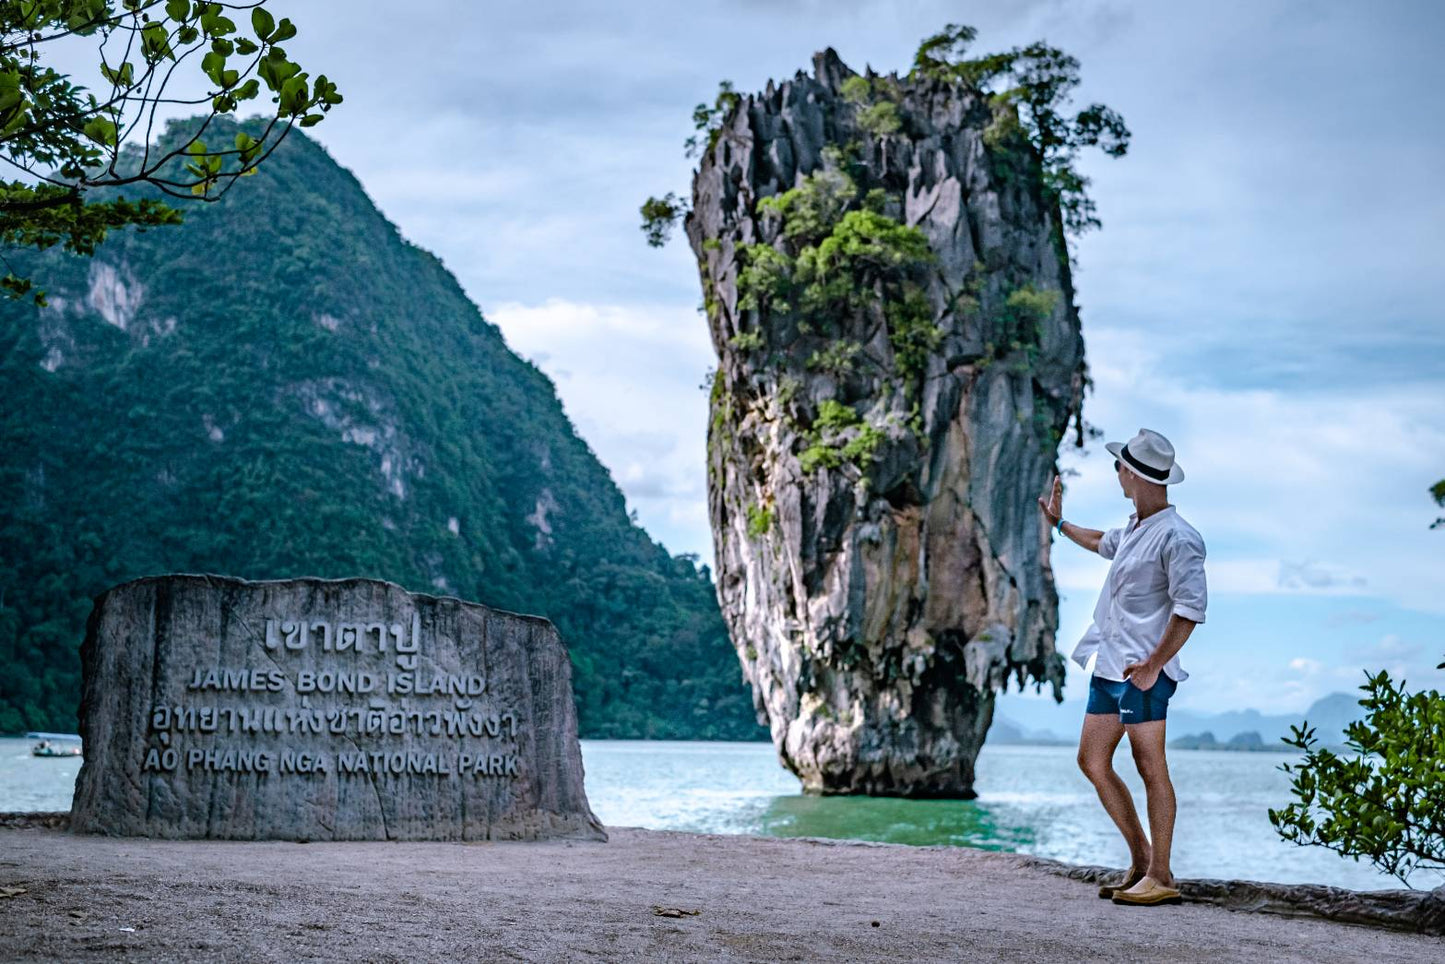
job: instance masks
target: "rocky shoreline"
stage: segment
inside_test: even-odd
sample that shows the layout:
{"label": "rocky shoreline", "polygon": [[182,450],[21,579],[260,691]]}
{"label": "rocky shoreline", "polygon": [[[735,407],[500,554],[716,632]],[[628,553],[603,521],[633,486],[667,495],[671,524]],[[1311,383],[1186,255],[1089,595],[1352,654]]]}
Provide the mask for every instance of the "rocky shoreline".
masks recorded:
{"label": "rocky shoreline", "polygon": [[0,820],[1,960],[421,960],[454,958],[546,960],[664,958],[671,960],[1133,960],[1167,956],[1176,961],[1342,960],[1403,961],[1430,959],[1445,951],[1445,892],[1384,891],[1361,893],[1328,887],[1181,879],[1184,905],[1133,909],[1097,899],[1095,883],[1118,870],[966,848],[687,833],[608,827],[610,842],[324,843],[177,841],[76,835],[63,830],[64,814],[2,814]]}

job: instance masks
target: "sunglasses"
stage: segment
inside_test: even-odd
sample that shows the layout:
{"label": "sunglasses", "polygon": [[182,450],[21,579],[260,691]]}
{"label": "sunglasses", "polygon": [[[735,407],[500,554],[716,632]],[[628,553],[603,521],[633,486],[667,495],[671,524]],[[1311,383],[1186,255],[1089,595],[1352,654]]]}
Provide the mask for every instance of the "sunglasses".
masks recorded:
{"label": "sunglasses", "polygon": [[1114,468],[1116,472],[1120,470],[1122,466],[1120,460],[1114,459]]}

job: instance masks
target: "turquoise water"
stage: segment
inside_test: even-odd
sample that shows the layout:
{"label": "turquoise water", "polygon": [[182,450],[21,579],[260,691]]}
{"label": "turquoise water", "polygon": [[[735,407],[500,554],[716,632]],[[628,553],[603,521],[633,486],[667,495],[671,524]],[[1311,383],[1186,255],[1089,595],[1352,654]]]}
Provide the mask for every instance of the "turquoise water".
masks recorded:
{"label": "turquoise water", "polygon": [[[797,779],[780,767],[771,744],[583,740],[588,798],[603,824],[701,832],[831,837],[920,845],[948,844],[1036,854],[1072,862],[1125,866],[1129,851],[1076,764],[1073,746],[985,746],[977,762],[976,801],[803,796]],[[1289,803],[1289,776],[1276,768],[1292,757],[1282,752],[1175,751],[1168,755],[1178,806],[1172,862],[1175,875],[1327,884],[1364,890],[1401,888],[1399,881],[1321,848],[1300,847],[1280,839],[1268,820],[1267,811]],[[1116,754],[1115,767],[1133,791],[1141,819],[1147,822],[1145,796],[1125,741]],[[1420,874],[1410,882],[1417,887],[1436,886],[1445,878]]]}
{"label": "turquoise water", "polygon": [[[1035,854],[1075,862],[1124,866],[1128,853],[1090,785],[1078,771],[1072,746],[985,746],[977,763],[978,800],[966,801],[803,796],[797,779],[780,767],[771,745],[763,743],[583,740],[587,792],[594,812],[607,825],[700,832],[825,837],[901,843],[962,845]],[[1399,881],[1322,849],[1297,847],[1280,839],[1268,822],[1267,809],[1287,804],[1289,777],[1277,769],[1287,754],[1175,750],[1168,755],[1178,803],[1172,870],[1179,876],[1323,883],[1363,890],[1400,887]],[[0,811],[68,809],[79,761],[30,757],[29,740],[0,739]],[[1146,812],[1143,790],[1125,745],[1121,745],[1114,764],[1133,791],[1142,820]],[[1445,879],[1421,875],[1410,882],[1417,887],[1435,886]]]}

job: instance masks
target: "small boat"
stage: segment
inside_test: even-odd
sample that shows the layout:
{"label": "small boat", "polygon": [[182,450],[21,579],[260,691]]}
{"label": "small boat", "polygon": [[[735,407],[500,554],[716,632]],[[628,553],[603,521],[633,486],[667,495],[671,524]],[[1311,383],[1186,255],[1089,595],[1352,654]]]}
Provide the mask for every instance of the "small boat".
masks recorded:
{"label": "small boat", "polygon": [[79,737],[71,734],[56,734],[31,732],[26,735],[30,738],[38,738],[39,742],[32,747],[32,756],[49,758],[58,757],[70,758],[83,756],[83,752]]}
{"label": "small boat", "polygon": [[41,742],[32,748],[32,754],[37,757],[77,757],[82,756],[82,748],[78,746],[57,746]]}

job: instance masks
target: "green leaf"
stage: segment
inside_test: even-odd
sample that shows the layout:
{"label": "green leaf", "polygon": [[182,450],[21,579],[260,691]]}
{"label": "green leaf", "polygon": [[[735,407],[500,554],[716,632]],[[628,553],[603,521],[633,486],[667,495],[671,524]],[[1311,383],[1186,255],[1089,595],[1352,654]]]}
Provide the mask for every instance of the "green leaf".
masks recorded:
{"label": "green leaf", "polygon": [[100,144],[113,147],[117,142],[117,129],[115,123],[108,118],[96,116],[90,119],[83,127],[83,134]]}
{"label": "green leaf", "polygon": [[285,80],[279,92],[279,101],[278,114],[285,116],[291,116],[303,112],[309,103],[307,79],[303,73]]}
{"label": "green leaf", "polygon": [[179,22],[186,20],[188,16],[190,8],[190,3],[186,0],[167,0],[165,8],[168,16],[172,19]]}
{"label": "green leaf", "polygon": [[270,41],[272,32],[275,28],[275,21],[272,15],[262,7],[256,7],[251,13],[252,26],[258,38],[264,42]]}
{"label": "green leaf", "polygon": [[[116,88],[128,88],[134,83],[133,65],[130,61],[122,63],[119,68],[112,68],[103,61],[100,68],[102,76]],[[3,102],[3,96],[0,96],[0,111],[4,110],[6,106]],[[0,91],[0,95],[3,95],[4,91]]]}
{"label": "green leaf", "polygon": [[218,52],[212,51],[204,55],[201,62],[201,68],[211,80],[219,85],[224,86],[221,79],[221,74],[226,62],[226,57]]}
{"label": "green leaf", "polygon": [[151,22],[141,29],[142,52],[147,62],[154,63],[164,58],[173,58],[174,54],[170,46],[168,34],[163,25],[157,22]]}
{"label": "green leaf", "polygon": [[257,44],[248,39],[240,36],[235,42],[235,48],[236,52],[244,56],[248,56],[256,52],[259,48]]}

